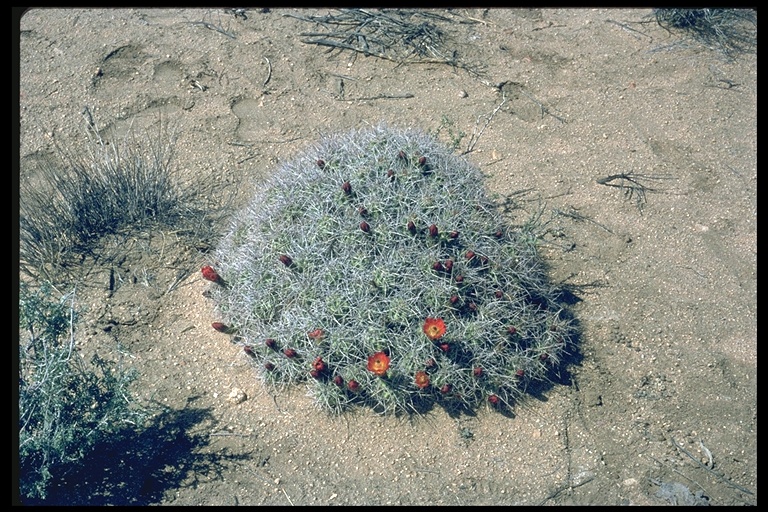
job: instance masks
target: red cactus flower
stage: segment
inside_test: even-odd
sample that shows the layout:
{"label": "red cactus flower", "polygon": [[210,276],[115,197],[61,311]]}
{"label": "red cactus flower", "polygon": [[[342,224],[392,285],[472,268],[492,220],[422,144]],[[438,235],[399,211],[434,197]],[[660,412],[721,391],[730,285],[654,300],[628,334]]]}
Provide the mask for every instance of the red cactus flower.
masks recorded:
{"label": "red cactus flower", "polygon": [[414,380],[417,387],[421,389],[428,387],[430,383],[430,379],[428,374],[424,371],[418,371],[415,375]]}
{"label": "red cactus flower", "polygon": [[380,351],[375,353],[368,358],[367,365],[367,369],[376,375],[381,376],[385,375],[390,365],[390,359],[384,352]]}
{"label": "red cactus flower", "polygon": [[323,330],[318,328],[307,333],[308,337],[315,340],[319,340],[323,338],[325,334]]}
{"label": "red cactus flower", "polygon": [[436,340],[440,338],[444,335],[446,331],[446,327],[444,321],[440,318],[427,318],[423,326],[423,331],[427,336],[431,340]]}
{"label": "red cactus flower", "polygon": [[291,257],[287,255],[284,254],[279,256],[279,260],[287,267],[291,267],[293,265],[293,261]]}
{"label": "red cactus flower", "polygon": [[323,361],[322,357],[318,356],[313,362],[312,364],[313,368],[319,372],[322,372],[326,370],[327,366],[325,362]]}
{"label": "red cactus flower", "polygon": [[215,271],[213,267],[209,265],[206,265],[201,268],[202,275],[204,279],[209,280],[207,281],[217,282],[217,283],[221,281],[219,274]]}
{"label": "red cactus flower", "polygon": [[500,399],[497,395],[493,394],[492,394],[488,396],[488,402],[494,406],[499,404],[500,400]]}
{"label": "red cactus flower", "polygon": [[361,221],[359,225],[360,229],[364,232],[368,233],[370,231],[370,227],[368,223],[364,221]]}
{"label": "red cactus flower", "polygon": [[264,363],[264,367],[267,371],[271,371],[275,368],[273,364],[269,362]]}
{"label": "red cactus flower", "polygon": [[408,231],[413,234],[417,233],[416,232],[416,228],[415,225],[413,221],[408,221],[407,226]]}
{"label": "red cactus flower", "polygon": [[264,342],[267,347],[271,349],[275,349],[276,347],[276,340],[269,338]]}
{"label": "red cactus flower", "polygon": [[348,389],[353,392],[357,392],[360,386],[360,384],[355,380],[350,380],[347,385]]}
{"label": "red cactus flower", "polygon": [[435,224],[431,224],[429,227],[429,235],[432,237],[436,237],[439,235],[439,231],[436,225]]}
{"label": "red cactus flower", "polygon": [[338,386],[338,387],[342,387],[344,383],[344,382],[343,378],[339,375],[336,375],[333,379],[334,384]]}
{"label": "red cactus flower", "polygon": [[283,353],[289,358],[293,358],[297,356],[297,352],[293,349],[291,348],[287,348],[283,350]]}
{"label": "red cactus flower", "polygon": [[448,383],[446,383],[440,388],[440,392],[443,394],[449,394],[452,388],[452,385]]}
{"label": "red cactus flower", "polygon": [[227,325],[223,323],[219,322],[214,322],[213,321],[212,326],[216,331],[226,333],[229,329]]}
{"label": "red cactus flower", "polygon": [[325,168],[325,164],[324,160],[320,159],[318,159],[316,163],[320,169],[324,169]]}
{"label": "red cactus flower", "polygon": [[350,195],[352,191],[351,183],[348,181],[347,181],[343,183],[341,188],[346,195]]}
{"label": "red cactus flower", "polygon": [[482,367],[475,367],[473,370],[473,375],[478,378],[482,376],[484,372]]}

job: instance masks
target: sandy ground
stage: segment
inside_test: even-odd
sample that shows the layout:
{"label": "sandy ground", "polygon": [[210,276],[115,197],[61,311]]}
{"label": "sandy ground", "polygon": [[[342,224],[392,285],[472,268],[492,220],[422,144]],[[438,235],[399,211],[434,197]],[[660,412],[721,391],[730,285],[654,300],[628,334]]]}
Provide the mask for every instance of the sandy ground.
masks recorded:
{"label": "sandy ground", "polygon": [[[756,504],[756,54],[733,59],[657,26],[647,10],[443,10],[431,21],[444,32],[441,54],[457,56],[456,66],[415,58],[409,63],[306,43],[300,34],[327,29],[299,18],[336,12],[325,10],[65,10],[31,10],[20,20],[20,178],[32,177],[37,160],[54,151],[54,141],[71,148],[88,143],[82,112],[87,107],[105,138],[115,139],[130,130],[149,130],[161,118],[179,126],[175,162],[188,177],[241,187],[243,201],[275,167],[325,133],[384,122],[436,132],[489,175],[488,190],[523,198],[532,210],[541,205],[554,224],[542,248],[554,280],[574,289],[573,309],[582,330],[578,355],[551,389],[518,405],[512,417],[482,408],[475,416],[452,417],[440,409],[414,418],[380,417],[365,409],[332,419],[315,409],[302,387],[273,396],[263,390],[239,349],[209,326],[215,319],[199,269],[205,255],[178,242],[172,233],[139,234],[124,243],[125,257],[116,265],[117,288],[108,293],[107,269],[92,269],[80,286],[79,304],[88,310],[82,348],[108,354],[118,341],[140,373],[135,392],[142,401],[167,406],[144,432],[129,435],[89,459],[84,474],[57,487],[51,499],[68,503],[169,505],[362,504]],[[621,188],[620,173],[633,175],[644,191]],[[229,400],[234,387],[245,393],[246,401]]]}

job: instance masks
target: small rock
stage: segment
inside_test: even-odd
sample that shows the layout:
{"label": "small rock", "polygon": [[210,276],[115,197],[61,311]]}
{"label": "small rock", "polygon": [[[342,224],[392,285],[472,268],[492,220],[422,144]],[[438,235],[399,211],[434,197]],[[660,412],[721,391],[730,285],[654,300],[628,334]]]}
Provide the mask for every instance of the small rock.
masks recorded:
{"label": "small rock", "polygon": [[229,401],[235,404],[239,404],[247,400],[247,395],[243,391],[238,388],[233,388],[228,397],[228,401]]}

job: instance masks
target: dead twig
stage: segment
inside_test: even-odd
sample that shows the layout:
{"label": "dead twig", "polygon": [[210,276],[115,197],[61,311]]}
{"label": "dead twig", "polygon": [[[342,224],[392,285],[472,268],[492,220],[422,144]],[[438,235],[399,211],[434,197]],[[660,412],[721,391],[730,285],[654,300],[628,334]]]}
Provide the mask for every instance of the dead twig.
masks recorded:
{"label": "dead twig", "polygon": [[481,136],[496,114],[503,106],[507,100],[506,96],[502,91],[502,101],[496,108],[487,118],[485,123],[478,133],[477,130],[477,126],[482,116],[479,116],[476,122],[476,124],[466,150],[461,155],[465,155],[473,151],[476,144]]}
{"label": "dead twig", "polygon": [[[713,475],[725,484],[749,495],[754,495],[753,492],[737,484],[731,482],[724,476],[716,472],[698,459],[689,452],[673,438],[670,438],[674,445],[698,465]],[[709,455],[711,458],[711,451]]]}
{"label": "dead twig", "polygon": [[232,39],[236,39],[235,35],[223,29],[223,28],[204,21],[200,21],[196,22],[189,22],[194,25],[202,26],[209,29],[220,33]]}
{"label": "dead twig", "polygon": [[268,66],[268,73],[263,83],[263,86],[267,86],[265,85],[270,81],[272,73],[272,67],[270,62],[268,58],[267,57],[263,57],[266,62]]}
{"label": "dead twig", "polygon": [[598,184],[621,189],[628,200],[635,197],[638,206],[642,211],[642,206],[647,202],[646,197],[646,192],[655,192],[660,190],[653,188],[649,188],[639,181],[640,179],[649,180],[655,180],[674,179],[667,176],[649,176],[630,173],[622,173],[614,174],[596,180]]}

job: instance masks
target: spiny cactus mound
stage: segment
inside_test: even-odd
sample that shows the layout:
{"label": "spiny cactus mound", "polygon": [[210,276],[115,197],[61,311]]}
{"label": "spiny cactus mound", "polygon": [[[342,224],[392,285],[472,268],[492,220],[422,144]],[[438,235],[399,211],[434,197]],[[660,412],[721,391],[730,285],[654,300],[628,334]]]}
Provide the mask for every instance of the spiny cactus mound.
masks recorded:
{"label": "spiny cactus mound", "polygon": [[536,237],[529,228],[510,228],[485,192],[480,171],[423,132],[382,127],[331,136],[292,161],[282,165],[246,209],[237,214],[228,233],[202,274],[210,282],[219,322],[212,323],[216,330],[232,334],[232,341],[242,346],[264,383],[276,387],[305,381],[318,406],[337,414],[353,404],[365,404],[383,413],[408,412],[437,401],[449,408],[472,409],[484,403],[500,408],[510,407],[533,381],[546,379],[552,365],[558,365],[573,336],[573,327],[558,303],[556,291],[548,284],[536,248]]}

